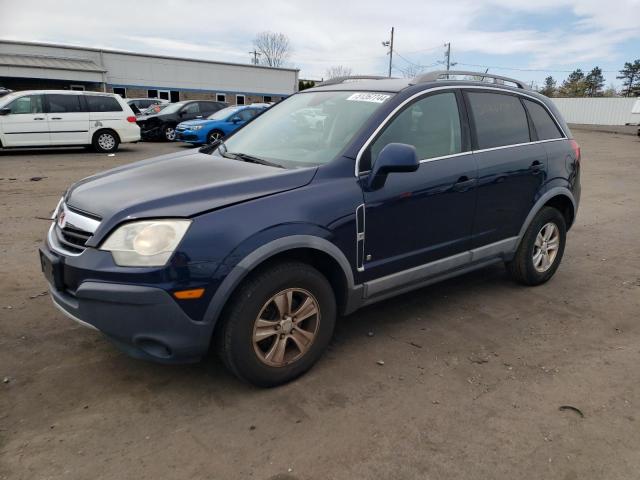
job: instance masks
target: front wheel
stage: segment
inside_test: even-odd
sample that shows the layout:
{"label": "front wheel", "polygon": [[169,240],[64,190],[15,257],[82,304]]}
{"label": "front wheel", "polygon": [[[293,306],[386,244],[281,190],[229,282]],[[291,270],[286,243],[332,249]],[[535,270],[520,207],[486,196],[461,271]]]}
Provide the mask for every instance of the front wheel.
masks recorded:
{"label": "front wheel", "polygon": [[303,263],[286,262],[256,273],[245,282],[234,295],[225,313],[222,326],[216,333],[217,350],[225,364],[238,378],[258,386],[270,387],[286,383],[301,375],[311,368],[324,352],[332,336],[336,318],[336,303],[334,293],[327,279],[313,267]]}
{"label": "front wheel", "polygon": [[507,263],[507,269],[513,279],[523,284],[533,286],[547,282],[555,273],[561,261],[565,247],[566,235],[566,223],[564,217],[557,209],[550,207],[543,207],[536,215],[526,231],[512,261]]}
{"label": "front wheel", "polygon": [[212,130],[207,136],[207,142],[208,144],[212,144],[216,142],[217,141],[222,139],[224,135],[221,131],[216,130]]}

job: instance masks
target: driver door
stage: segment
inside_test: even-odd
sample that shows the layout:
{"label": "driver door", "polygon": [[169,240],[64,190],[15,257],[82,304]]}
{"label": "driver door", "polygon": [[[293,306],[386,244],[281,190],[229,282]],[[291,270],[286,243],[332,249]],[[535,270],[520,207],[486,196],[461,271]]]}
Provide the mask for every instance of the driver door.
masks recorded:
{"label": "driver door", "polygon": [[49,129],[44,110],[44,104],[42,95],[25,95],[12,101],[6,108],[10,109],[9,113],[0,117],[0,129],[4,137],[3,145],[7,147],[28,146],[44,146],[49,145],[50,141]]}
{"label": "driver door", "polygon": [[[365,212],[364,250],[359,267],[365,281],[389,275],[450,257],[452,262],[464,260],[453,256],[470,250],[476,194],[477,167],[470,148],[468,129],[464,120],[462,98],[457,91],[439,91],[416,99],[398,112],[366,150],[360,162],[360,177],[364,192]],[[401,143],[414,145],[420,161],[419,170],[409,173],[390,173],[383,186],[368,192],[366,186],[367,172],[384,146],[390,143]],[[448,261],[442,265],[452,264]]]}

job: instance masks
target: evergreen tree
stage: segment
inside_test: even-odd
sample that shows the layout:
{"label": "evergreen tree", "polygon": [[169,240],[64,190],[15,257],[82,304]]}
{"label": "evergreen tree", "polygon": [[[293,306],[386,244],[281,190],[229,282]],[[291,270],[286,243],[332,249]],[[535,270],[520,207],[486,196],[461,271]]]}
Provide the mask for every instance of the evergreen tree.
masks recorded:
{"label": "evergreen tree", "polygon": [[551,76],[549,76],[545,78],[545,79],[543,88],[539,90],[540,93],[548,97],[552,97],[555,95],[556,91],[556,80]]}
{"label": "evergreen tree", "polygon": [[560,95],[566,97],[584,97],[586,93],[586,89],[585,76],[581,69],[577,69],[573,71],[563,83],[559,90]]}
{"label": "evergreen tree", "polygon": [[623,80],[623,89],[622,94],[625,96],[629,96],[640,95],[640,59],[638,59],[633,62],[626,62],[622,70],[619,71],[620,75],[615,78]]}
{"label": "evergreen tree", "polygon": [[585,79],[586,91],[586,95],[590,97],[602,96],[602,91],[604,84],[604,78],[602,72],[600,68],[596,66],[588,73]]}

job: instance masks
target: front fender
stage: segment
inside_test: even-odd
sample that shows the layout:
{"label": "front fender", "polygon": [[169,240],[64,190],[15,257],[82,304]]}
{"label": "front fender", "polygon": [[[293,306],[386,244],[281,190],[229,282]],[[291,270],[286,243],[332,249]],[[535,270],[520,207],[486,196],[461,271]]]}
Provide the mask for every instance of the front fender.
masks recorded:
{"label": "front fender", "polygon": [[[255,239],[251,239],[243,243],[230,254],[219,268],[224,269],[229,269],[222,282],[217,289],[205,313],[204,320],[209,323],[215,325],[221,313],[224,306],[232,294],[249,273],[262,263],[277,254],[290,250],[301,248],[309,248],[330,255],[337,263],[344,273],[349,293],[354,291],[354,279],[352,267],[344,253],[333,243],[327,237],[330,232],[317,226],[307,225],[307,229],[316,230],[320,235],[308,234],[293,234],[276,238],[247,253],[247,246],[253,244]],[[265,235],[265,231],[257,235]]]}

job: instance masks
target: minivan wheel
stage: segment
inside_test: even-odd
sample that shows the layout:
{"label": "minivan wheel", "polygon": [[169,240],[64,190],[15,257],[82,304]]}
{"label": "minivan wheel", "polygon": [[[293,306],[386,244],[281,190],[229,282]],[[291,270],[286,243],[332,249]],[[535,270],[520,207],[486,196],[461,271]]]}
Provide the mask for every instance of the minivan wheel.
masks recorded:
{"label": "minivan wheel", "polygon": [[95,151],[102,153],[112,153],[118,150],[119,143],[119,139],[115,133],[111,131],[105,130],[98,132],[94,135],[92,145]]}
{"label": "minivan wheel", "polygon": [[533,286],[547,282],[555,273],[561,261],[564,252],[566,236],[566,223],[563,214],[553,207],[543,207],[536,215],[524,235],[513,260],[507,263],[508,272],[517,281],[523,284]]}
{"label": "minivan wheel", "polygon": [[309,370],[321,356],[331,339],[336,319],[336,303],[334,293],[327,279],[313,267],[303,263],[289,262],[279,264],[258,272],[245,281],[234,295],[225,311],[221,327],[216,332],[216,345],[218,353],[229,370],[241,379],[257,386],[266,387],[276,386],[292,380]]}
{"label": "minivan wheel", "polygon": [[166,141],[174,141],[175,139],[176,134],[174,126],[168,125],[164,127],[163,126],[162,134],[163,132],[163,136]]}

